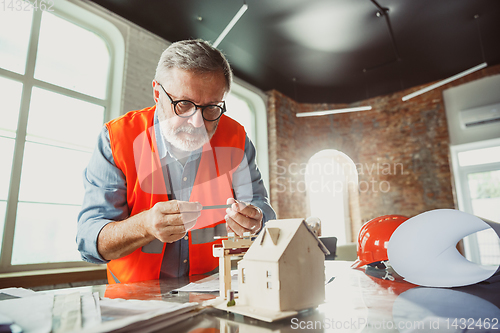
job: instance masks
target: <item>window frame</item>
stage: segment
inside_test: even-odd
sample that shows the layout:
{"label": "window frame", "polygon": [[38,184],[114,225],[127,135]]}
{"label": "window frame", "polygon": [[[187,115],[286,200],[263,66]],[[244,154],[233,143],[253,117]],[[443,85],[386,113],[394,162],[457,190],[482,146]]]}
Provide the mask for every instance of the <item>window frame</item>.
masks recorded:
{"label": "window frame", "polygon": [[[472,206],[472,201],[470,195],[470,191],[468,183],[468,174],[492,171],[496,170],[500,170],[500,162],[497,162],[466,166],[460,166],[459,163],[458,154],[462,152],[479,149],[500,146],[500,138],[487,140],[458,145],[450,146],[450,151],[456,195],[456,200],[459,210],[472,214],[474,214]],[[475,233],[464,238],[464,248],[466,258],[474,262],[480,262],[480,256],[477,236]]]}
{"label": "window frame", "polygon": [[[104,265],[97,265],[79,261],[35,264],[11,265],[16,220],[22,168],[30,103],[33,87],[37,87],[70,97],[100,105],[104,107],[104,122],[108,121],[119,116],[121,112],[123,73],[125,58],[125,45],[123,37],[118,28],[105,18],[95,14],[92,7],[82,2],[78,5],[65,0],[55,0],[52,13],[83,28],[93,32],[103,39],[109,50],[110,63],[106,95],[104,99],[100,99],[65,88],[35,79],[34,74],[39,37],[42,14],[41,10],[33,10],[32,26],[29,41],[27,61],[24,75],[0,68],[0,76],[19,82],[23,84],[15,144],[7,203],[0,261],[0,274],[9,276],[17,272],[48,270],[59,272],[81,270],[87,271],[91,269],[102,270]],[[76,219],[67,223],[77,223]]]}

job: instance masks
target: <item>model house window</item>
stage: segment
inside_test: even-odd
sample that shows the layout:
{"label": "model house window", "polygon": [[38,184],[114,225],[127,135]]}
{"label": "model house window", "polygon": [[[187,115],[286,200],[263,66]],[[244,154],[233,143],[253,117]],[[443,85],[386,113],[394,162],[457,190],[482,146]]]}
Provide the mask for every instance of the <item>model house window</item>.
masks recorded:
{"label": "model house window", "polygon": [[[500,221],[500,181],[500,139],[472,143],[451,147],[452,159],[459,209],[483,218],[496,222]],[[500,261],[500,241],[494,230],[488,229],[479,232],[465,238],[464,242],[467,259],[485,265],[498,265]]]}
{"label": "model house window", "polygon": [[[2,121],[0,125],[0,191],[1,271],[13,271],[43,268],[67,267],[68,263],[81,261],[75,242],[77,216],[83,199],[82,173],[87,164],[103,123],[109,119],[113,101],[112,61],[117,60],[118,53],[110,38],[104,38],[91,23],[86,24],[82,22],[85,10],[61,1],[60,10],[48,11],[0,11],[0,110]],[[76,8],[79,12],[68,14],[68,6]],[[79,18],[78,24],[73,21],[76,14]]]}
{"label": "model house window", "polygon": [[358,181],[358,177],[355,164],[346,154],[336,150],[328,149],[319,152],[312,156],[308,162],[305,174],[305,178],[307,193],[309,199],[310,215],[320,218],[321,224],[322,236],[332,236],[337,237],[337,244],[341,245],[352,242],[352,224],[358,221],[353,221],[359,214]]}

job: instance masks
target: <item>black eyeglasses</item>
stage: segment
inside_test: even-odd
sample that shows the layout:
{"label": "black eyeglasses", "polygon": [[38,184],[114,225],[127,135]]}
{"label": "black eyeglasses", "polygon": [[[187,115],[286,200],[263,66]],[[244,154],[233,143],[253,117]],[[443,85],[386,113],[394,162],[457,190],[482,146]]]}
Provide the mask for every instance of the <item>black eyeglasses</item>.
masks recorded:
{"label": "black eyeglasses", "polygon": [[203,119],[207,121],[215,121],[219,119],[226,110],[225,102],[223,100],[222,105],[204,105],[206,106],[197,105],[191,101],[187,100],[180,100],[174,101],[166,91],[160,83],[158,83],[169,99],[174,108],[174,112],[180,117],[184,118],[188,118],[194,115],[197,109],[200,109],[202,114]]}

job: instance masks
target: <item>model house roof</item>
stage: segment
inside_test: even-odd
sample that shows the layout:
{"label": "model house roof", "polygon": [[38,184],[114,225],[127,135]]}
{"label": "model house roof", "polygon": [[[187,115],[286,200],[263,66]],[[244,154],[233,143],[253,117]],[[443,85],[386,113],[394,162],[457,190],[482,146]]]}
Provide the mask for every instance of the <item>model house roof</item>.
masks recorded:
{"label": "model house roof", "polygon": [[297,236],[302,235],[301,237],[312,237],[317,242],[318,246],[325,255],[329,254],[328,250],[313,232],[309,228],[303,219],[288,219],[284,220],[275,220],[267,222],[264,229],[260,232],[259,236],[255,239],[253,244],[245,255],[244,259],[249,260],[254,260],[270,262],[277,262],[285,251],[293,238]]}

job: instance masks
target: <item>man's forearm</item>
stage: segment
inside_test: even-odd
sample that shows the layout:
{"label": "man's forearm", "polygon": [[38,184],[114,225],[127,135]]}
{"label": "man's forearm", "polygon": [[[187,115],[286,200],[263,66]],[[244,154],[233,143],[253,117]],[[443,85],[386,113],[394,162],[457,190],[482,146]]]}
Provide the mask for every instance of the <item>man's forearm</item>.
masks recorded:
{"label": "man's forearm", "polygon": [[127,255],[133,252],[137,249],[149,243],[155,239],[155,236],[149,234],[144,226],[144,220],[146,219],[147,212],[143,212],[128,218],[122,221],[112,222],[103,227],[98,237],[97,244],[97,248],[99,253],[104,259],[109,260],[118,259]]}

